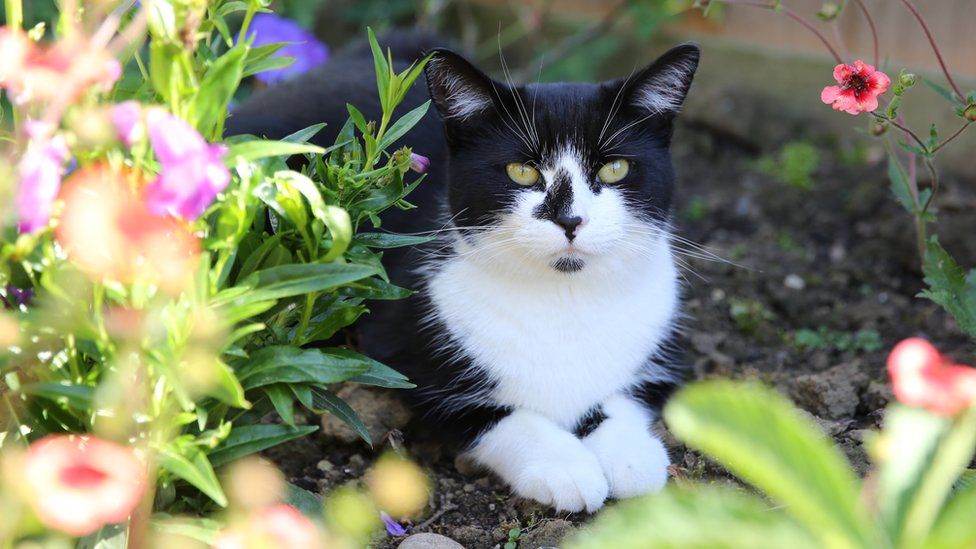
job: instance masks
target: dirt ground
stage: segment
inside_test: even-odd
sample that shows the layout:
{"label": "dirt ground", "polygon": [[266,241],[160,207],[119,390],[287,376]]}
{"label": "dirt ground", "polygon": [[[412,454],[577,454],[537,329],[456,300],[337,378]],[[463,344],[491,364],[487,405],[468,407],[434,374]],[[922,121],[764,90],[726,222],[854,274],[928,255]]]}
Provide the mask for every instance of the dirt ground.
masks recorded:
{"label": "dirt ground", "polygon": [[[883,407],[891,397],[883,367],[887,349],[906,337],[920,334],[962,362],[975,358],[965,355],[967,340],[948,315],[932,302],[913,297],[921,287],[910,220],[889,195],[881,153],[868,147],[859,162],[841,162],[837,148],[821,147],[821,162],[810,191],[792,187],[756,171],[753,147],[728,140],[704,128],[687,125],[678,130],[674,150],[679,179],[675,195],[680,235],[729,260],[724,262],[687,257],[687,357],[699,377],[759,378],[776,386],[814,416],[863,473],[867,464],[861,444],[866,431],[878,427]],[[451,451],[414,444],[410,434],[398,434],[406,414],[390,395],[345,388],[345,395],[365,419],[377,441],[374,451],[329,420],[322,432],[269,453],[295,484],[319,494],[340,485],[358,482],[373,459],[393,443],[427,468],[433,487],[429,506],[409,531],[441,533],[472,549],[505,546],[511,528],[521,527],[520,547],[558,546],[561,539],[587,520],[587,516],[558,514],[516,498],[492,476],[457,468]],[[965,265],[976,264],[975,216],[976,186],[947,176],[937,201],[941,214],[939,231],[943,244]],[[729,475],[669,437],[667,442],[678,475],[696,479],[725,479]],[[396,547],[402,537],[375,539],[376,547]]]}

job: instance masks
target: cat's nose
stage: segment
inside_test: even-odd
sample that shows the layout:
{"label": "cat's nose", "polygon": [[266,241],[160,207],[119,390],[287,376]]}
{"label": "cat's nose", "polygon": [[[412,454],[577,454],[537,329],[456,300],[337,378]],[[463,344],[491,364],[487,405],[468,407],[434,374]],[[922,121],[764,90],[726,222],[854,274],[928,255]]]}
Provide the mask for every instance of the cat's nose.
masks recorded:
{"label": "cat's nose", "polygon": [[584,223],[584,219],[580,216],[574,215],[561,214],[556,217],[555,222],[564,229],[566,236],[570,241],[575,238],[578,228]]}

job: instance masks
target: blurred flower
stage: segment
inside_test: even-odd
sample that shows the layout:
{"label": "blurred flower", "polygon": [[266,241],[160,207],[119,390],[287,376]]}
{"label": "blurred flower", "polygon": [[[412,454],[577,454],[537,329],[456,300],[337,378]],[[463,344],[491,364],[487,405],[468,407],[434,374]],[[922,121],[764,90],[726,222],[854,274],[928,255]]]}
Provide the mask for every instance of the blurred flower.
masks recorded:
{"label": "blurred flower", "polygon": [[382,520],[388,533],[393,536],[398,536],[405,535],[407,532],[403,525],[402,525],[385,512],[381,510],[380,515]]}
{"label": "blurred flower", "polygon": [[23,480],[31,506],[43,524],[51,528],[76,536],[83,536],[98,530],[101,526],[125,521],[139,503],[147,486],[147,474],[145,464],[128,448],[90,436],[50,435],[30,446],[23,460]]}
{"label": "blurred flower", "polygon": [[900,342],[892,351],[887,361],[887,365],[892,381],[894,394],[900,402],[912,406],[923,407],[936,414],[951,416],[956,414],[976,403],[976,369],[966,366],[955,364],[941,355],[931,344],[921,338],[911,338]]}
{"label": "blurred flower", "polygon": [[839,64],[834,69],[833,76],[840,86],[826,86],[821,93],[821,100],[826,104],[831,104],[835,110],[841,110],[855,115],[863,111],[874,111],[878,106],[878,97],[885,92],[890,84],[890,78],[884,73],[867,64],[857,59],[853,65]]}
{"label": "blurred flower", "polygon": [[189,220],[199,217],[230,182],[230,173],[221,160],[226,153],[226,146],[208,144],[198,132],[182,119],[157,108],[148,110],[146,117],[149,137],[156,155],[162,167],[160,174],[145,190],[146,202],[152,212],[161,215],[177,215]]}
{"label": "blurred flower", "polygon": [[212,545],[213,549],[320,549],[322,546],[318,529],[314,523],[292,507],[282,503],[255,511],[249,514],[243,522],[219,532]]}
{"label": "blurred flower", "polygon": [[115,127],[118,138],[125,146],[130,147],[139,139],[144,131],[142,118],[143,112],[141,103],[132,100],[114,105],[111,109],[110,116],[112,123]]}
{"label": "blurred flower", "polygon": [[430,162],[429,158],[415,153],[411,153],[410,158],[410,169],[418,173],[422,174],[426,172],[429,168]]}
{"label": "blurred flower", "polygon": [[13,318],[0,312],[0,351],[3,351],[20,343],[20,324]]}
{"label": "blurred flower", "polygon": [[24,125],[30,140],[18,166],[19,178],[16,200],[19,221],[18,225],[21,232],[34,232],[46,226],[49,220],[53,204],[60,188],[65,163],[69,160],[69,151],[62,135],[53,135],[54,129],[51,125],[36,121],[29,121]]}
{"label": "blurred flower", "polygon": [[29,304],[33,296],[34,292],[33,288],[24,289],[20,289],[12,285],[6,285],[6,293],[9,299],[4,299],[7,304],[12,307]]}
{"label": "blurred flower", "polygon": [[72,100],[92,86],[96,86],[102,91],[108,91],[122,74],[122,65],[105,50],[94,47],[78,34],[45,47],[32,42],[20,31],[2,27],[0,34],[0,85],[10,92],[12,101],[17,104],[33,101]]}
{"label": "blurred flower", "polygon": [[285,482],[282,473],[266,460],[255,457],[251,457],[235,461],[229,466],[225,476],[224,486],[233,505],[246,509],[255,509],[268,507],[280,501],[284,493]]}
{"label": "blurred flower", "polygon": [[262,13],[254,16],[251,28],[254,39],[253,46],[257,47],[277,43],[290,43],[276,52],[275,56],[293,58],[294,62],[290,65],[282,68],[267,70],[254,75],[258,80],[270,84],[301,74],[325,62],[329,56],[329,49],[310,32],[291,20],[269,13]]}
{"label": "blurred flower", "polygon": [[417,465],[409,461],[390,454],[379,459],[368,475],[368,481],[370,492],[377,506],[388,511],[394,516],[401,517],[409,516],[417,513],[425,506],[428,500],[428,484],[426,476]]}
{"label": "blurred flower", "polygon": [[140,280],[155,282],[168,293],[177,293],[185,287],[195,272],[199,246],[196,238],[175,219],[155,216],[132,190],[132,183],[125,178],[137,177],[130,172],[113,170],[107,166],[97,165],[77,170],[66,182],[61,195],[65,207],[55,232],[57,239],[64,247],[70,259],[91,276],[129,282]]}

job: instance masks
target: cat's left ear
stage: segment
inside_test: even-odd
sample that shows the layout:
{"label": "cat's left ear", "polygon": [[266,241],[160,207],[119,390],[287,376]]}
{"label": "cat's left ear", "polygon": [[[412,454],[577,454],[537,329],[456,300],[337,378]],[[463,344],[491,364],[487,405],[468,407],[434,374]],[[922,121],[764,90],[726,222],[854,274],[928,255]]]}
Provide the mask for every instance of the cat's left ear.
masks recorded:
{"label": "cat's left ear", "polygon": [[662,55],[653,63],[625,82],[625,96],[630,105],[651,115],[658,114],[672,117],[678,113],[688,92],[698,65],[701,50],[695,44],[684,44],[673,48]]}

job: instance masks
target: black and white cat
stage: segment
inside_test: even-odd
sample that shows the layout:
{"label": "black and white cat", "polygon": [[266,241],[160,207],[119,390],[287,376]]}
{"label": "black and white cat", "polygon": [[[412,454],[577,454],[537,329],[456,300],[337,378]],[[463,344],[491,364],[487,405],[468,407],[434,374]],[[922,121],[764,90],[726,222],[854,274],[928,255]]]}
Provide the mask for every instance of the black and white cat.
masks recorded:
{"label": "black and white cat", "polygon": [[[606,82],[515,85],[492,80],[459,55],[438,48],[426,69],[428,89],[416,85],[403,106],[404,111],[430,98],[436,106],[403,141],[431,159],[429,177],[409,199],[420,208],[385,216],[383,228],[396,232],[437,232],[439,239],[425,247],[388,254],[385,260],[393,281],[419,291],[406,301],[377,303],[360,329],[363,351],[408,375],[418,388],[408,392],[425,428],[451,438],[475,461],[495,472],[518,494],[566,511],[596,511],[608,497],[623,498],[658,490],[666,483],[669,456],[651,428],[666,397],[688,377],[674,343],[680,312],[680,283],[670,244],[670,207],[674,176],[669,151],[674,119],[689,89],[698,62],[699,48],[682,44],[630,77]],[[336,57],[323,68],[258,95],[240,107],[228,123],[229,131],[278,137],[323,120],[334,130],[318,137],[328,144],[346,116],[344,102],[355,103],[368,118],[379,119],[370,58],[361,45]],[[410,33],[390,36],[384,41],[405,66],[437,42]]]}

